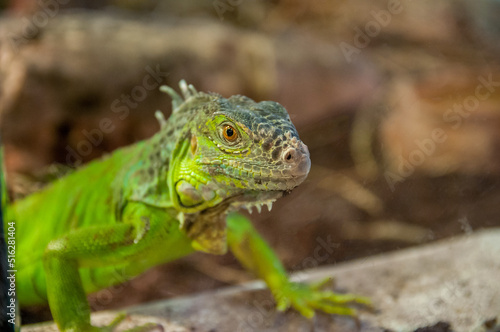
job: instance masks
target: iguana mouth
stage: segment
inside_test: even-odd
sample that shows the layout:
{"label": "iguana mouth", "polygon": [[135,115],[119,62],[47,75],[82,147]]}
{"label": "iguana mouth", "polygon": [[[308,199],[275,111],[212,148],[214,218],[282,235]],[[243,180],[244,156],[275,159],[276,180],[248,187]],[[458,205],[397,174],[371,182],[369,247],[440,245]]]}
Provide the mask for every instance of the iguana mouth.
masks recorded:
{"label": "iguana mouth", "polygon": [[256,191],[243,193],[226,199],[223,203],[229,204],[229,210],[237,210],[241,208],[246,208],[251,214],[255,207],[259,214],[262,210],[263,206],[267,207],[268,211],[271,211],[273,203],[279,198],[284,196],[287,191]]}

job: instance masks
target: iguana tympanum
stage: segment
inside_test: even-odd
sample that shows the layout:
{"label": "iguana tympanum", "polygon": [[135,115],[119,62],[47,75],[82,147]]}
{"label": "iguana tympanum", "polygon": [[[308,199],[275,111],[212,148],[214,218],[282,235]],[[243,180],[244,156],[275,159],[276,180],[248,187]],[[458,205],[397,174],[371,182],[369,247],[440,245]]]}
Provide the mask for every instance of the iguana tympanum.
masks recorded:
{"label": "iguana tympanum", "polygon": [[228,247],[243,265],[264,280],[275,297],[278,309],[283,310],[291,306],[307,317],[312,317],[316,309],[335,314],[354,315],[355,311],[347,305],[352,302],[368,303],[367,299],[350,295],[340,295],[311,286],[291,282],[278,258],[245,217],[234,212],[240,208],[268,206],[304,181],[310,169],[310,159],[307,147],[300,139],[285,109],[276,102],[265,101],[257,103],[246,97],[237,95],[226,99],[216,94],[197,92],[193,86],[180,81],[183,98],[169,87],[162,87],[173,99],[173,113],[167,121],[157,112],[162,129],[151,138],[121,149],[99,160],[92,162],[36,192],[12,204],[8,209],[6,222],[16,222],[16,259],[18,300],[21,306],[48,302],[54,319],[61,331],[110,331],[109,327],[95,327],[90,324],[90,310],[85,294],[122,282],[154,266],[197,251],[224,255]]}

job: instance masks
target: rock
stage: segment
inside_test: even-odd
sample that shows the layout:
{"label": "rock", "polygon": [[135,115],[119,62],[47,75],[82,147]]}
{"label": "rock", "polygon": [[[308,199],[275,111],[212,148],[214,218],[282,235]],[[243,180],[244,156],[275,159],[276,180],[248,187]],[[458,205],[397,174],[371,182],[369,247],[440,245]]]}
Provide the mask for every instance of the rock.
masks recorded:
{"label": "rock", "polygon": [[[147,331],[154,332],[190,332],[190,329],[157,317],[134,315],[127,315],[116,327],[113,331],[116,332],[125,332],[134,327],[152,323],[159,326]],[[107,326],[122,313],[108,312],[100,312],[92,315],[92,324],[99,326]],[[30,327],[27,329],[31,332],[58,332],[59,330],[55,324],[49,324],[39,324],[36,326]]]}
{"label": "rock", "polygon": [[[270,295],[261,282],[255,282],[192,296],[151,303],[126,309],[128,313],[162,319],[192,330],[201,331],[215,330],[219,332],[250,331],[331,331],[399,331],[403,332],[420,331],[449,331],[444,328],[457,332],[486,331],[487,326],[496,325],[493,319],[500,311],[500,284],[497,279],[500,274],[500,229],[490,229],[422,246],[342,264],[301,272],[295,275],[295,279],[306,282],[318,281],[328,277],[335,277],[337,291],[354,293],[369,296],[375,304],[376,311],[372,312],[359,308],[360,330],[357,329],[355,319],[319,314],[311,322],[292,311],[277,313]],[[29,332],[37,331],[34,326],[23,328]]]}

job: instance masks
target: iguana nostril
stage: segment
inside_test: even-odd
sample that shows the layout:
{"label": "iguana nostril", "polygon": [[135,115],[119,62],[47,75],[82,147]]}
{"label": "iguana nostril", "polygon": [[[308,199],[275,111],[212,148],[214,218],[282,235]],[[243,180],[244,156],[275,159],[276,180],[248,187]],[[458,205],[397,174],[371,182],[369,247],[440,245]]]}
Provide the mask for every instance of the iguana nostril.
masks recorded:
{"label": "iguana nostril", "polygon": [[284,151],[281,156],[282,160],[286,163],[290,165],[288,170],[289,174],[295,177],[304,177],[308,174],[310,169],[311,163],[308,150],[306,145],[302,143],[298,148],[289,148]]}
{"label": "iguana nostril", "polygon": [[284,150],[283,156],[283,160],[288,163],[294,162],[295,158],[296,160],[296,155],[297,153],[295,149],[291,148],[285,151]]}

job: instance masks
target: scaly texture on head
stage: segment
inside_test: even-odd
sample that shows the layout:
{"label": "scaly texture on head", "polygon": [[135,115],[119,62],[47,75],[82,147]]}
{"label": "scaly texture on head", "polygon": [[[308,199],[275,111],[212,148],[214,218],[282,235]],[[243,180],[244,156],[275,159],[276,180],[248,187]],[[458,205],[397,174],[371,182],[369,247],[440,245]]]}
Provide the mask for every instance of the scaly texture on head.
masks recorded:
{"label": "scaly texture on head", "polygon": [[[298,134],[285,109],[279,103],[267,101],[257,103],[245,96],[233,96],[227,99],[214,94],[198,93],[191,87],[191,93],[183,104],[179,104],[165,127],[172,123],[183,122],[184,126],[177,138],[177,143],[170,160],[169,179],[169,187],[174,204],[179,210],[188,213],[198,212],[226,201],[230,202],[233,207],[241,206],[269,204],[284,193],[293,189],[305,179],[309,171],[310,165],[309,153],[305,144],[300,141]],[[174,96],[174,106],[178,99]]]}
{"label": "scaly texture on head", "polygon": [[213,248],[225,235],[225,226],[222,222],[225,212],[243,207],[250,209],[255,206],[260,211],[263,204],[270,209],[274,201],[303,182],[311,168],[308,148],[301,140],[285,109],[277,102],[265,101],[257,103],[247,97],[236,95],[227,99],[216,94],[199,92],[181,80],[180,85],[183,98],[172,89],[164,86],[160,89],[172,96],[173,113],[166,122],[161,113],[157,113],[162,129],[144,145],[144,150],[138,158],[137,170],[130,170],[133,187],[132,199],[163,207],[172,207],[179,211],[182,227],[186,227],[190,236],[198,241],[202,250],[213,252],[223,252],[224,248]]}

